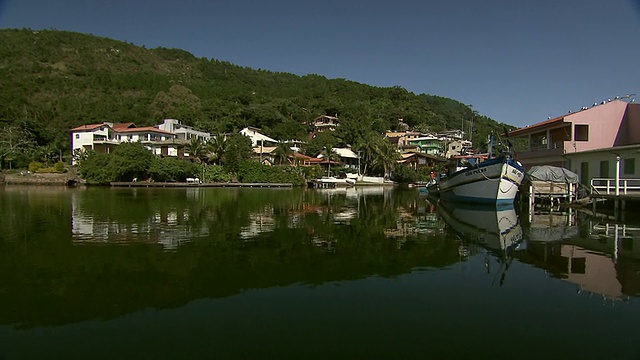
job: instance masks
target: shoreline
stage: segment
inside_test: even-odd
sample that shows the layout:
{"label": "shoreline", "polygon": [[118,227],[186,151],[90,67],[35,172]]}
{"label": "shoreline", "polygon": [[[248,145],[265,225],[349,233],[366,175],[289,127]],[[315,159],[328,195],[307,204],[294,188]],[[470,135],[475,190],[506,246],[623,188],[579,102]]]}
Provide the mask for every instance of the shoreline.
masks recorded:
{"label": "shoreline", "polygon": [[[300,185],[295,185],[291,183],[198,183],[176,182],[144,182],[113,182],[108,185],[102,185],[107,187],[166,188],[175,188],[179,187],[196,188],[208,187],[213,188],[285,188],[308,187],[308,184]],[[57,174],[46,173],[26,174],[12,174],[0,173],[0,183],[7,185],[23,185],[46,186],[65,186],[69,187],[76,186],[86,186],[85,181],[71,173]],[[397,186],[397,184],[387,183],[383,184],[363,182],[359,182],[351,186],[354,187]]]}
{"label": "shoreline", "polygon": [[0,180],[3,184],[12,185],[35,185],[72,186],[84,184],[84,180],[71,173],[65,173],[61,174],[55,173],[36,173],[22,174],[18,173],[14,174],[1,173],[0,176]]}

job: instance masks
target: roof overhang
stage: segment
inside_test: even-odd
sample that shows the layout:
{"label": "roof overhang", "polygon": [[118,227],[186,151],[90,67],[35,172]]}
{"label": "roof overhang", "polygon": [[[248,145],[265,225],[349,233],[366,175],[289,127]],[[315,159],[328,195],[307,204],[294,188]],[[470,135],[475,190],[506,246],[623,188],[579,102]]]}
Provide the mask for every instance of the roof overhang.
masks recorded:
{"label": "roof overhang", "polygon": [[511,137],[519,136],[538,131],[546,127],[550,127],[554,125],[558,125],[563,123],[565,118],[564,116],[552,119],[539,123],[521,128],[508,132],[508,136]]}

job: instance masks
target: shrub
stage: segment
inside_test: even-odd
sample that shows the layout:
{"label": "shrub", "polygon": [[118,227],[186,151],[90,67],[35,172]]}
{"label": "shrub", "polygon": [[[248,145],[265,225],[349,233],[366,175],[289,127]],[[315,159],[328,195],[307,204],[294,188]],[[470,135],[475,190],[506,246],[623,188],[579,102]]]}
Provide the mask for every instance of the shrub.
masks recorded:
{"label": "shrub", "polygon": [[177,181],[184,182],[187,177],[197,177],[200,171],[198,166],[190,161],[173,158],[153,158],[149,167],[148,172],[149,177],[155,181],[164,182],[168,182]]}
{"label": "shrub", "polygon": [[41,168],[37,170],[37,173],[47,173],[49,174],[58,173],[54,168],[50,167],[48,168]]}
{"label": "shrub", "polygon": [[417,171],[410,167],[403,164],[399,164],[395,169],[393,173],[393,180],[402,183],[411,183],[415,182],[419,180],[419,176]]}
{"label": "shrub", "polygon": [[224,170],[222,166],[215,165],[205,166],[205,175],[202,181],[207,182],[211,182],[222,183],[231,182],[233,177],[232,178],[232,174]]}
{"label": "shrub", "polygon": [[240,163],[238,173],[238,178],[240,182],[249,183],[290,183],[296,185],[301,185],[305,183],[303,171],[295,167],[285,166],[267,166],[254,161],[244,161]]}
{"label": "shrub", "polygon": [[311,166],[303,167],[300,168],[303,173],[304,177],[307,179],[315,179],[320,178],[326,174],[321,167],[321,166],[316,164],[316,165]]}
{"label": "shrub", "polygon": [[149,168],[155,157],[149,150],[139,143],[121,143],[110,156],[109,166],[113,175],[115,181],[130,181],[134,178],[142,179],[146,178]]}
{"label": "shrub", "polygon": [[63,173],[65,169],[65,164],[61,161],[59,161],[55,163],[53,167],[56,172],[59,173]]}
{"label": "shrub", "polygon": [[39,162],[35,161],[33,161],[29,164],[28,168],[31,173],[35,173],[42,168],[43,168],[43,164]]}
{"label": "shrub", "polygon": [[98,184],[108,184],[114,180],[114,176],[109,165],[110,159],[108,154],[92,152],[88,156],[88,157],[79,164],[79,170],[82,177],[86,180],[87,184],[97,185]]}

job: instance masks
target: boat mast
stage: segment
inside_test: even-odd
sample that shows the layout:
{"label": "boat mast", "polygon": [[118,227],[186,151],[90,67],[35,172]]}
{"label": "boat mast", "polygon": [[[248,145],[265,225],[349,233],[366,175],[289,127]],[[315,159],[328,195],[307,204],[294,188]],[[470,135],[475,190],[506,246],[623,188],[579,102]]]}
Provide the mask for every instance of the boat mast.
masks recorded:
{"label": "boat mast", "polygon": [[491,159],[492,157],[494,136],[492,131],[488,136],[488,158]]}

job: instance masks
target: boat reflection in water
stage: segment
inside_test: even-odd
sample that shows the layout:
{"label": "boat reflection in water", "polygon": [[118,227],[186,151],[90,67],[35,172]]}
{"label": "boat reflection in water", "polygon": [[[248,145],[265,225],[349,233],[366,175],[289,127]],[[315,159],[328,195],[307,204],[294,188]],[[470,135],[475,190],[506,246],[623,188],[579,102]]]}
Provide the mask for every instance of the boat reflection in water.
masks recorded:
{"label": "boat reflection in water", "polygon": [[[456,232],[462,241],[459,250],[459,256],[466,257],[484,253],[484,263],[487,273],[492,279],[491,284],[498,283],[501,287],[505,281],[506,273],[513,260],[513,252],[525,248],[523,241],[523,231],[513,204],[497,207],[493,205],[468,205],[460,203],[451,203],[440,200],[437,209],[439,214],[448,226]],[[497,268],[494,266],[497,261]]]}
{"label": "boat reflection in water", "polygon": [[463,240],[469,241],[495,251],[499,251],[506,254],[516,249],[522,245],[523,231],[513,204],[498,207],[491,205],[470,205],[459,203],[452,203],[441,201],[438,204],[438,212],[443,219],[454,231],[458,233]]}
{"label": "boat reflection in water", "polygon": [[[498,273],[494,273],[494,279],[500,279],[500,286],[504,282],[506,273],[513,261],[532,265],[543,270],[549,276],[575,285],[577,294],[599,295],[607,302],[626,299],[640,295],[640,247],[635,246],[640,238],[640,227],[629,224],[614,224],[571,211],[563,212],[536,212],[522,225],[513,206],[505,207],[471,207],[457,203],[453,204],[439,200],[437,211],[446,223],[462,239],[461,255],[469,256],[477,255],[485,249],[485,264],[488,271],[493,271],[492,263],[497,261],[499,265]],[[479,245],[482,249],[478,250],[474,245]]]}

